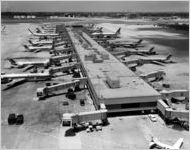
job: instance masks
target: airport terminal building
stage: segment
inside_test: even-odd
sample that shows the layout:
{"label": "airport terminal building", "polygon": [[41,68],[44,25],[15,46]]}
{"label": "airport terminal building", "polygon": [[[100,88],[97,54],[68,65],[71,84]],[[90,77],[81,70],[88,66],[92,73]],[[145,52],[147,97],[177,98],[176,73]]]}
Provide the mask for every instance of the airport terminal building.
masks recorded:
{"label": "airport terminal building", "polygon": [[71,39],[76,51],[82,64],[82,68],[88,78],[88,83],[89,89],[94,100],[94,103],[97,108],[99,107],[100,103],[105,103],[106,107],[110,113],[118,112],[133,111],[148,110],[152,110],[156,109],[157,101],[161,95],[147,83],[139,77],[128,68],[111,54],[108,52],[101,46],[84,32],[82,34],[83,42],[87,41],[91,47],[85,48],[80,44],[82,41],[76,38],[76,36],[72,30],[68,30]]}

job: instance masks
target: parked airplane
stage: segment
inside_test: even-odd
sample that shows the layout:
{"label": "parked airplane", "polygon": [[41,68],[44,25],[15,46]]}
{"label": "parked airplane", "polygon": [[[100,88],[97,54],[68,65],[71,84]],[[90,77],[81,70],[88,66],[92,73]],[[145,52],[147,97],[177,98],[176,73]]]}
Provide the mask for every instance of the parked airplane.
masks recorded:
{"label": "parked airplane", "polygon": [[155,149],[153,148],[162,149],[180,149],[183,144],[183,138],[179,138],[174,145],[171,146],[160,142],[157,138],[152,137],[152,139],[149,145],[149,149]]}
{"label": "parked airplane", "polygon": [[55,47],[59,46],[64,45],[68,46],[69,44],[69,42],[65,41],[50,40],[42,40],[38,41],[40,40],[36,41],[38,40],[32,41],[33,40],[28,40],[28,41],[33,47],[38,46],[42,47],[43,46],[55,45],[53,46]]}
{"label": "parked airplane", "polygon": [[49,72],[44,72],[46,73],[27,73],[23,74],[25,73],[19,74],[14,74],[16,73],[9,74],[7,74],[1,75],[2,80],[4,78],[16,79],[17,78],[27,78],[42,77],[50,77]]}
{"label": "parked airplane", "polygon": [[103,27],[97,27],[99,28],[92,29],[88,29],[90,33],[102,33],[103,31],[102,32]]}
{"label": "parked airplane", "polygon": [[139,44],[141,44],[143,40],[141,38],[139,41],[135,42],[124,42],[126,41],[122,42],[109,42],[109,44],[112,48],[119,47],[132,48],[142,47],[144,46]]}
{"label": "parked airplane", "polygon": [[124,40],[122,41],[118,40],[120,41],[116,41],[110,40],[110,43],[123,44],[141,44],[143,40],[144,39],[139,39],[139,40],[135,42],[129,41],[124,41]]}
{"label": "parked airplane", "polygon": [[10,74],[1,74],[1,82],[2,84],[6,84],[12,82],[13,80],[13,84],[15,80],[15,84],[17,82],[19,82],[23,80],[17,80],[20,79],[26,79],[24,80],[23,81],[28,81],[32,79],[32,80],[37,81],[46,80],[50,80],[51,78],[51,74],[50,76],[49,72],[46,72],[42,73],[33,73],[17,74],[14,73]]}
{"label": "parked airplane", "polygon": [[55,29],[47,29],[43,28],[42,27],[43,31],[39,28],[36,28],[36,33],[45,33],[43,34],[50,33],[55,33]]}
{"label": "parked airplane", "polygon": [[50,57],[50,58],[43,61],[29,61],[21,62],[17,62],[13,59],[12,58],[8,58],[8,61],[11,63],[12,67],[21,68],[27,67],[29,70],[29,67],[38,66],[36,65],[41,66],[47,67],[53,64],[58,61],[71,58],[76,58],[77,55],[74,53],[71,54],[67,54],[63,55],[55,56]]}
{"label": "parked airplane", "polygon": [[27,51],[33,52],[37,53],[44,50],[50,50],[54,48],[53,45],[37,46],[28,46],[24,44],[23,46],[24,46]]}
{"label": "parked airplane", "polygon": [[127,65],[133,64],[137,64],[134,66],[142,66],[143,64],[150,63],[163,66],[165,65],[162,63],[173,63],[175,62],[170,60],[170,59],[172,56],[173,55],[169,55],[165,58],[146,58],[133,60],[127,61],[123,60],[125,61],[121,61]]}
{"label": "parked airplane", "polygon": [[28,61],[22,62],[17,62],[13,59],[12,58],[8,58],[8,61],[11,63],[11,67],[16,68],[24,68],[24,71],[28,70],[32,68],[37,65],[40,66],[48,67],[49,65],[49,60],[41,61],[30,61],[26,62]]}
{"label": "parked airplane", "polygon": [[132,55],[139,55],[143,56],[152,55],[156,55],[156,51],[154,51],[154,47],[153,47],[148,50],[128,50],[117,52],[112,52],[112,54],[116,56],[123,55],[125,56],[123,57],[126,57]]}
{"label": "parked airplane", "polygon": [[41,28],[44,30],[56,30],[56,26],[43,26],[42,24]]}
{"label": "parked airplane", "polygon": [[29,38],[32,40],[38,41],[47,40],[54,40],[61,41],[66,39],[67,38],[62,35],[58,35],[60,36],[33,36]]}
{"label": "parked airplane", "polygon": [[48,36],[52,37],[59,36],[59,34],[55,33],[34,33],[29,29],[28,29],[31,34],[35,36],[44,36],[48,37]]}
{"label": "parked airplane", "polygon": [[119,28],[115,33],[109,32],[105,32],[97,33],[97,32],[90,34],[93,36],[91,37],[98,38],[117,38],[120,33],[121,28]]}
{"label": "parked airplane", "polygon": [[33,46],[39,46],[48,45],[52,45],[53,44],[53,40],[39,40],[41,41],[37,40],[28,40],[29,43]]}

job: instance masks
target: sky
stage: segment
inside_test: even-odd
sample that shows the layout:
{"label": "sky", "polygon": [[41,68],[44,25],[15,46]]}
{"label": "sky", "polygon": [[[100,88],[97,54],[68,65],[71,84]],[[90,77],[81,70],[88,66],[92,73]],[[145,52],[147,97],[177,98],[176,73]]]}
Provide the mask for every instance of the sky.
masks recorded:
{"label": "sky", "polygon": [[62,12],[77,11],[88,12],[92,11],[99,12],[97,11],[105,12],[110,11],[115,12],[113,11],[138,12],[188,12],[189,10],[189,2],[187,1],[1,1],[1,11],[5,11],[34,12],[38,11],[43,12]]}

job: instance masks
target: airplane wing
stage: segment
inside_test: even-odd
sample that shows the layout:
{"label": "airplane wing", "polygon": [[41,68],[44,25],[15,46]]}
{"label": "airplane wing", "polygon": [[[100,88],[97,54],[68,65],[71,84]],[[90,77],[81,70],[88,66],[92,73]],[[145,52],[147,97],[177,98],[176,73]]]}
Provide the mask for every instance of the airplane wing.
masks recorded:
{"label": "airplane wing", "polygon": [[176,143],[173,145],[173,149],[180,149],[183,144],[183,138],[179,138],[181,139],[178,139]]}
{"label": "airplane wing", "polygon": [[156,147],[158,149],[171,149],[173,148],[169,145],[162,143],[156,139],[153,139],[155,140],[151,143],[155,143],[154,147],[155,145],[154,149]]}
{"label": "airplane wing", "polygon": [[129,44],[122,44],[120,45],[126,48],[128,48],[132,46]]}
{"label": "airplane wing", "polygon": [[143,46],[132,44],[125,44],[121,46],[128,48],[132,48],[136,49],[137,47],[141,47]]}
{"label": "airplane wing", "polygon": [[121,60],[125,60],[125,56],[126,58],[125,54],[124,56],[120,57]]}
{"label": "airplane wing", "polygon": [[39,49],[37,49],[33,52],[36,53],[37,53],[41,51],[40,47]]}
{"label": "airplane wing", "polygon": [[33,35],[34,35],[32,31],[28,28],[28,31]]}
{"label": "airplane wing", "polygon": [[32,45],[37,46],[39,47],[45,45],[42,43],[37,43]]}
{"label": "airplane wing", "polygon": [[149,149],[153,149],[156,148],[157,144],[156,146],[156,143],[152,142],[149,144]]}
{"label": "airplane wing", "polygon": [[33,65],[30,65],[26,66],[23,70],[23,72],[27,72],[26,71],[31,69],[35,66]]}
{"label": "airplane wing", "polygon": [[147,55],[142,53],[138,53],[135,55],[139,55],[142,56],[147,57]]}
{"label": "airplane wing", "polygon": [[153,61],[150,63],[162,66],[166,66],[162,63],[157,61]]}

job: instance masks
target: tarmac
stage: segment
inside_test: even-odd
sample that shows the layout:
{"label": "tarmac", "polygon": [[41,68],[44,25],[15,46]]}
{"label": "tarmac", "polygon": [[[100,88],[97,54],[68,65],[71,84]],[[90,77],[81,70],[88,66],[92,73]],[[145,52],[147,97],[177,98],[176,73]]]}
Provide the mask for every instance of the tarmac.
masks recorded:
{"label": "tarmac", "polygon": [[[147,58],[155,58],[153,57],[161,58],[165,57],[169,54],[172,54],[172,59],[177,63],[171,64],[166,64],[165,66],[161,66],[150,64],[146,64],[140,67],[137,67],[137,74],[146,74],[147,72],[151,72],[159,70],[162,70],[166,72],[166,77],[165,75],[164,80],[159,83],[152,83],[158,88],[164,88],[161,86],[162,82],[169,83],[171,87],[167,90],[174,89],[189,89],[189,42],[188,33],[182,31],[178,31],[169,29],[162,29],[158,27],[154,27],[153,25],[139,25],[135,24],[131,25],[125,24],[116,24],[106,23],[102,23],[98,25],[101,26],[105,28],[104,30],[114,31],[121,27],[121,40],[126,40],[137,41],[141,39],[145,40],[141,43],[146,46],[138,49],[142,49],[148,50],[152,47],[154,46],[156,52],[160,55],[150,56]],[[133,55],[129,57],[127,57],[127,60],[131,60],[139,58],[145,58],[142,56],[137,56]]]}
{"label": "tarmac", "polygon": [[[43,101],[34,101],[36,89],[45,85],[45,82],[28,82],[14,88],[1,92],[1,148],[4,149],[79,149],[141,149],[148,149],[149,142],[152,135],[158,138],[162,142],[172,145],[181,137],[184,138],[184,142],[183,149],[190,149],[189,140],[189,132],[176,125],[166,126],[161,118],[156,114],[157,122],[152,122],[146,115],[134,116],[113,117],[109,118],[109,125],[104,127],[102,131],[87,133],[83,130],[76,133],[73,133],[69,128],[60,126],[60,118],[62,113],[67,112],[77,112],[95,110],[93,103],[87,91],[87,99],[85,107],[80,105],[78,100],[69,100],[63,95],[57,95],[59,96],[49,98]],[[179,56],[177,52],[181,49],[171,49],[176,48],[170,43],[165,44],[161,43],[157,43],[158,31],[156,34],[151,30],[151,36],[147,35],[146,38],[152,38],[145,41],[149,46],[154,45],[158,46],[156,48],[157,52],[164,56],[169,52],[173,54],[174,58],[177,62],[176,64],[168,64],[164,67],[152,65],[145,65],[141,67],[137,67],[137,73],[146,73],[149,71],[153,71],[157,69],[163,69],[166,73],[165,82],[170,82],[171,86],[170,89],[189,89],[188,87],[189,79],[188,50],[184,49],[184,54]],[[17,69],[4,69],[8,63],[4,59],[8,57],[33,56],[33,54],[26,52],[24,52],[21,43],[25,41],[28,36],[30,36],[27,30],[28,27],[34,28],[38,24],[22,23],[16,24],[6,24],[5,33],[2,33],[1,46],[1,66],[2,72],[15,72]],[[24,113],[25,121],[23,125],[18,125],[8,126],[7,119],[9,113]],[[143,36],[145,31],[136,32],[139,26],[135,25],[134,29],[131,29],[123,23],[121,34],[127,34],[126,30],[133,32],[132,37],[129,39],[135,40]],[[170,37],[184,37],[185,42],[186,37],[182,35],[175,35],[166,36],[166,40]],[[48,57],[49,53],[38,53],[37,56],[42,57]],[[111,28],[116,29],[121,24],[110,24]],[[66,76],[59,80],[63,81],[68,80],[72,77]],[[63,101],[69,101],[69,106],[62,106]],[[181,45],[181,41],[176,38],[178,45]],[[141,36],[137,35],[141,32]],[[60,81],[52,81],[56,83]],[[67,137],[64,133],[68,133]]]}

